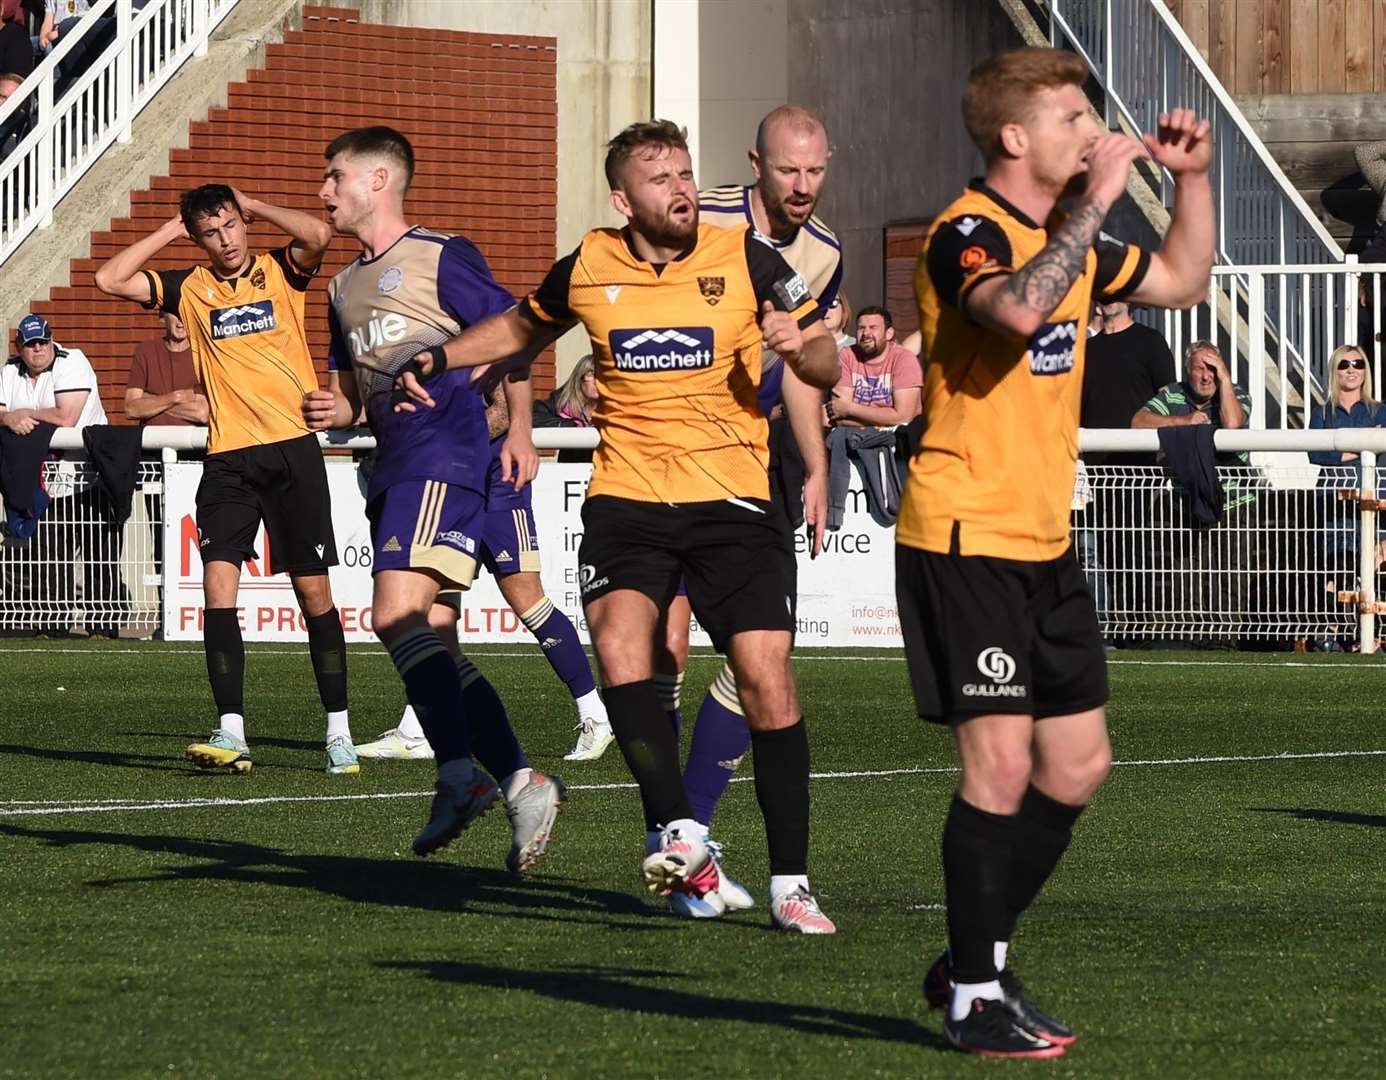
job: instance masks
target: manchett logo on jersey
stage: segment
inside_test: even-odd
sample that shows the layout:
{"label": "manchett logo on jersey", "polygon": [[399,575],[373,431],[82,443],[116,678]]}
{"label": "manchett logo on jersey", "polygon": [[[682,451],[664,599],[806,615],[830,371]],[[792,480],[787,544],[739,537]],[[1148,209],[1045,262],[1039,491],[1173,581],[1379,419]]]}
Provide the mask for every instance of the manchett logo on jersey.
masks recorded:
{"label": "manchett logo on jersey", "polygon": [[213,340],[222,340],[247,336],[274,330],[277,326],[273,299],[266,299],[241,306],[211,310],[211,332]]}
{"label": "manchett logo on jersey", "polygon": [[1061,323],[1043,323],[1030,339],[1030,371],[1036,375],[1060,375],[1071,371],[1075,364],[1078,330],[1076,320],[1068,320]]}
{"label": "manchett logo on jersey", "polygon": [[629,373],[657,373],[704,369],[712,367],[714,333],[711,327],[678,327],[663,329],[616,329],[609,332],[609,344],[616,370]]}
{"label": "manchett logo on jersey", "polygon": [[982,676],[989,680],[991,684],[967,683],[961,687],[964,697],[1025,697],[1026,686],[1010,684],[1016,673],[1016,664],[1013,658],[1001,648],[993,646],[983,649],[977,657],[976,666]]}

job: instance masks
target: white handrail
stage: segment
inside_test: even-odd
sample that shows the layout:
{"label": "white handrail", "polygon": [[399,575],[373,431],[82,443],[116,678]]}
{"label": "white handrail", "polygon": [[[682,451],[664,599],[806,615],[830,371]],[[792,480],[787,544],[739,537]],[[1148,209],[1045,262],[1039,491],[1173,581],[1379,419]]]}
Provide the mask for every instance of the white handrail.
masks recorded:
{"label": "white handrail", "polygon": [[[114,142],[129,140],[132,121],[189,57],[205,54],[208,37],[240,0],[153,0],[136,12],[130,0],[102,0],[51,52],[0,109],[0,127],[27,109],[34,113],[33,126],[0,165],[0,265],[4,264],[34,231],[52,224],[53,209]],[[98,30],[98,22],[113,16],[117,25],[113,40],[55,100],[54,89],[59,67],[81,41]]]}
{"label": "white handrail", "polygon": [[[149,425],[142,430],[141,444],[146,449],[166,449],[186,451],[205,450],[208,434],[207,427],[189,426]],[[594,428],[543,427],[532,430],[533,441],[537,449],[593,449],[599,444],[599,438]],[[375,449],[376,441],[365,427],[318,433],[319,444],[325,448],[359,450]],[[84,446],[80,430],[72,428],[59,428],[53,434],[50,446],[56,450],[80,450]]]}

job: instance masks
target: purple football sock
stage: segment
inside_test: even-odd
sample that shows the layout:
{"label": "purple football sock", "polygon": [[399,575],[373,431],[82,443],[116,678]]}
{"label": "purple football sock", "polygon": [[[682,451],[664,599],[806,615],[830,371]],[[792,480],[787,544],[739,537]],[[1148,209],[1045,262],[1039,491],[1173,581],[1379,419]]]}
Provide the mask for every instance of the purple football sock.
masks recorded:
{"label": "purple football sock", "polygon": [[705,825],[710,825],[716,805],[750,746],[751,738],[746,718],[726,706],[709,691],[703,701],[696,720],[690,749],[684,772],[684,780],[695,820]]}
{"label": "purple football sock", "polygon": [[547,616],[534,626],[532,612],[525,612],[521,617],[533,634],[558,677],[567,685],[574,699],[582,697],[596,688],[590,664],[574,626],[567,616],[546,598],[542,603],[548,610]]}

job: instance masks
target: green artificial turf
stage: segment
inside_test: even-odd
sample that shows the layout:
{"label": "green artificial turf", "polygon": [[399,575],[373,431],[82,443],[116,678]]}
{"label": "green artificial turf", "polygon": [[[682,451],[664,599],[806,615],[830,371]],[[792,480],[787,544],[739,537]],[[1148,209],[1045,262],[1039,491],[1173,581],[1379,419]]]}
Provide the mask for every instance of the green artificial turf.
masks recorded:
{"label": "green artificial turf", "polygon": [[[897,653],[804,653],[797,665],[818,774],[813,786],[813,883],[838,935],[800,940],[767,929],[765,841],[751,783],[733,784],[715,822],[728,871],[757,893],[758,909],[712,922],[683,922],[643,894],[637,874],[644,839],[634,790],[614,747],[598,764],[562,763],[573,742],[571,701],[536,649],[475,649],[476,660],[502,693],[534,765],[562,774],[573,789],[548,858],[524,880],[505,873],[506,818],[494,812],[435,859],[414,859],[408,845],[426,815],[430,763],[367,763],[355,779],[322,774],[321,714],[305,651],[288,645],[249,649],[246,720],[256,767],[248,777],[198,775],[181,759],[184,746],[212,728],[202,655],[195,645],[7,641],[0,653],[0,1076],[955,1077],[1005,1070],[1059,1077],[1374,1077],[1386,1075],[1386,818],[1385,749],[1381,660],[1123,652],[1113,658],[1110,727],[1119,766],[1079,825],[1073,847],[1015,938],[1013,958],[1035,1001],[1077,1027],[1080,1041],[1061,1061],[998,1064],[942,1049],[938,1016],[923,1009],[918,983],[945,938],[938,836],[954,782],[948,733],[913,720],[904,665]],[[358,742],[395,723],[400,683],[380,649],[352,652],[352,717]],[[692,661],[683,702],[690,718],[721,661],[702,655]]]}

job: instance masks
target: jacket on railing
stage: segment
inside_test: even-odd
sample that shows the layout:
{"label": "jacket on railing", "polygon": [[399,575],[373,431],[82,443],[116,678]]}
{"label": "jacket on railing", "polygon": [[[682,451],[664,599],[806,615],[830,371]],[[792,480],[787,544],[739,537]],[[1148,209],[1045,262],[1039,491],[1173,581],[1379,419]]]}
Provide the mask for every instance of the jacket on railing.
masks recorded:
{"label": "jacket on railing", "polygon": [[32,536],[39,519],[47,508],[49,499],[42,483],[42,470],[56,426],[48,422],[41,422],[27,435],[19,435],[6,428],[0,428],[0,492],[6,512],[6,532],[17,540],[27,540]]}
{"label": "jacket on railing", "polygon": [[139,473],[142,432],[140,427],[107,425],[90,425],[82,429],[82,439],[90,462],[97,472],[98,484],[108,498],[101,503],[101,511],[110,524],[123,525],[132,512],[133,496]]}

